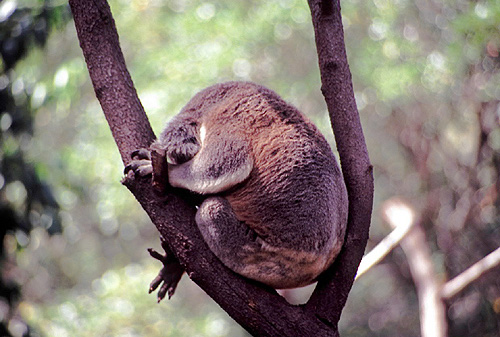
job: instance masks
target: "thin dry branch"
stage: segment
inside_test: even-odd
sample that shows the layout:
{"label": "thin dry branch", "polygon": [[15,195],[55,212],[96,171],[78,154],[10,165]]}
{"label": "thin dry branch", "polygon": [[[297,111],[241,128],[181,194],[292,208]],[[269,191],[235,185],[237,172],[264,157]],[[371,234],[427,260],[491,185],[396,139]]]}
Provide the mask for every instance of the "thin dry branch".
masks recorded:
{"label": "thin dry branch", "polygon": [[397,198],[386,201],[382,207],[384,218],[395,229],[387,236],[371,251],[364,257],[360,265],[356,279],[382,260],[394,247],[400,243],[407,257],[419,298],[422,336],[445,336],[447,326],[446,322],[445,311],[446,306],[444,300],[451,299],[473,282],[496,267],[500,266],[500,248],[498,248],[457,276],[443,285],[439,280],[434,270],[430,251],[425,239],[424,230],[418,226],[414,229],[414,214],[412,209],[405,203]]}
{"label": "thin dry branch", "polygon": [[370,269],[376,265],[384,258],[404,239],[411,229],[413,225],[413,222],[408,222],[408,223],[399,225],[389,234],[384,238],[368,253],[364,256],[359,266],[356,276],[356,280],[363,275]]}
{"label": "thin dry branch", "polygon": [[473,282],[478,279],[482,276],[496,267],[500,266],[500,247],[495,250],[479,261],[454,278],[445,283],[443,287],[441,292],[441,296],[445,299],[450,299],[456,295],[464,289]]}
{"label": "thin dry branch", "polygon": [[417,292],[420,311],[420,324],[422,337],[444,337],[447,335],[446,310],[444,303],[441,298],[441,282],[437,279],[432,260],[430,251],[426,241],[425,234],[419,223],[417,223],[412,228],[408,234],[401,242],[401,246],[406,255],[412,276]]}

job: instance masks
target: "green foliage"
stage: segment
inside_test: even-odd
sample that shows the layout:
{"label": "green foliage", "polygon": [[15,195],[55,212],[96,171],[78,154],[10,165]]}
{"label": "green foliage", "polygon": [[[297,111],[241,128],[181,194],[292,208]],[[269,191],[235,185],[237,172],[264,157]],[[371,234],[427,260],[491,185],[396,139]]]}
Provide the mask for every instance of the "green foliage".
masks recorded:
{"label": "green foliage", "polygon": [[2,308],[0,318],[0,335],[5,336],[19,335],[30,336],[29,329],[16,312],[19,290],[9,270],[9,253],[14,253],[28,244],[30,230],[42,228],[50,234],[61,232],[62,228],[58,214],[59,207],[50,188],[26,159],[26,150],[30,143],[33,132],[33,121],[30,103],[33,93],[22,77],[18,77],[13,69],[33,46],[44,46],[50,30],[66,11],[60,7],[51,7],[46,1],[36,6],[19,8],[15,1],[6,1],[0,4],[0,224],[0,271],[0,304]]}
{"label": "green foliage", "polygon": [[49,304],[43,308],[25,302],[20,309],[23,314],[34,326],[38,326],[41,334],[48,336],[114,336],[243,336],[242,331],[235,327],[231,319],[224,313],[216,309],[215,304],[207,299],[205,294],[191,283],[181,282],[179,292],[172,300],[157,305],[153,296],[147,296],[145,281],[152,279],[157,271],[158,265],[153,265],[149,259],[147,263],[139,264],[131,264],[117,270],[109,270],[100,277],[92,282],[91,289],[83,291],[64,291],[58,297],[57,304]]}

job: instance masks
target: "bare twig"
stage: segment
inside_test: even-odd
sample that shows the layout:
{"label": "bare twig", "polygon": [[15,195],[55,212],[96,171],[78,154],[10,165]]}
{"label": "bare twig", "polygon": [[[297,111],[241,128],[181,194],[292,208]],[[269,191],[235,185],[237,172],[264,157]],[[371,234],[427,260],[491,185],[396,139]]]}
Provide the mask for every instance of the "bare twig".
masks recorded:
{"label": "bare twig", "polygon": [[414,226],[414,214],[410,207],[399,199],[391,199],[382,206],[384,218],[395,229],[387,236],[371,251],[364,257],[360,265],[356,279],[382,260],[399,242],[406,253],[419,298],[422,336],[446,336],[445,300],[450,299],[476,280],[494,268],[500,266],[500,247],[495,250],[463,272],[443,285],[438,279],[434,270],[429,249],[426,243],[424,232],[420,226]]}
{"label": "bare twig", "polygon": [[395,227],[393,231],[383,239],[368,253],[364,256],[359,266],[356,276],[356,280],[364,274],[370,269],[377,264],[391,252],[405,237],[409,232],[413,226],[414,222],[405,222],[407,223],[402,223]]}
{"label": "bare twig", "polygon": [[495,250],[479,261],[451,280],[445,283],[443,287],[441,292],[441,296],[445,299],[450,299],[456,295],[466,287],[486,273],[496,267],[500,266],[500,247]]}
{"label": "bare twig", "polygon": [[[406,203],[398,198],[393,198],[385,202],[382,207],[384,220],[394,229],[392,233],[382,241],[388,241],[387,247],[381,247],[377,256],[382,256],[382,254],[386,254],[397,244],[396,240],[400,240],[401,247],[406,255],[419,300],[419,306],[421,334],[424,337],[445,337],[447,330],[445,311],[445,305],[440,296],[441,290],[441,282],[437,279],[431,257],[431,253],[426,241],[425,234],[419,223],[415,218],[415,214],[412,208]],[[373,264],[377,263],[376,258],[373,258]]]}
{"label": "bare twig", "polygon": [[424,231],[419,224],[415,224],[407,235],[401,242],[401,246],[406,255],[419,300],[421,337],[445,337],[447,333],[446,309],[444,303],[441,298],[441,283],[437,278],[433,265],[430,250],[427,244]]}

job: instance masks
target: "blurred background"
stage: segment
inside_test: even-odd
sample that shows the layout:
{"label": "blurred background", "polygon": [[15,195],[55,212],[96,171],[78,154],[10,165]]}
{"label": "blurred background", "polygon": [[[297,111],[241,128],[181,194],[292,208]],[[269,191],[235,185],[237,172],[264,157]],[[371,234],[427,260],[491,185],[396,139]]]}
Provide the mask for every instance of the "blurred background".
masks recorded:
{"label": "blurred background", "polygon": [[[147,294],[149,283],[161,266],[148,255],[146,247],[160,248],[157,231],[133,197],[119,182],[124,167],[92,88],[66,1],[4,0],[0,2],[0,224],[1,273],[0,292],[0,336],[247,336],[245,332],[185,276],[172,300],[156,304],[156,296]],[[343,0],[342,5],[346,42],[355,92],[375,175],[375,203],[368,251],[392,231],[382,216],[387,200],[403,200],[424,231],[436,279],[448,281],[500,245],[499,191],[500,187],[500,2],[493,0],[470,1],[460,0]],[[251,80],[270,87],[309,116],[335,146],[321,90],[309,10],[305,0],[253,1],[141,0],[111,0],[111,6],[130,73],[156,133],[199,89],[224,80]],[[341,319],[342,336],[419,336],[419,310],[416,290],[405,252],[398,246],[383,260],[356,281]],[[450,336],[498,336],[500,332],[500,273],[497,268],[445,303]],[[295,301],[306,301],[306,295],[297,292]]]}

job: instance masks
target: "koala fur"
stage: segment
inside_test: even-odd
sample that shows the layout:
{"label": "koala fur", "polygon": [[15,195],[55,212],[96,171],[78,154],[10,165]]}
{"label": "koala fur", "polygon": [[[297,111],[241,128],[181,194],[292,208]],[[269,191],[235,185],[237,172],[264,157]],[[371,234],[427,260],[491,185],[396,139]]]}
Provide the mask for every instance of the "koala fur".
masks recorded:
{"label": "koala fur", "polygon": [[330,266],[342,247],[346,226],[348,205],[346,188],[340,171],[329,144],[312,123],[294,107],[284,101],[273,91],[251,82],[228,82],[211,86],[196,94],[184,108],[168,124],[152,147],[164,151],[168,165],[168,179],[172,186],[185,189],[204,196],[196,215],[196,222],[208,246],[225,265],[237,273],[278,289],[303,286],[311,283]]}

